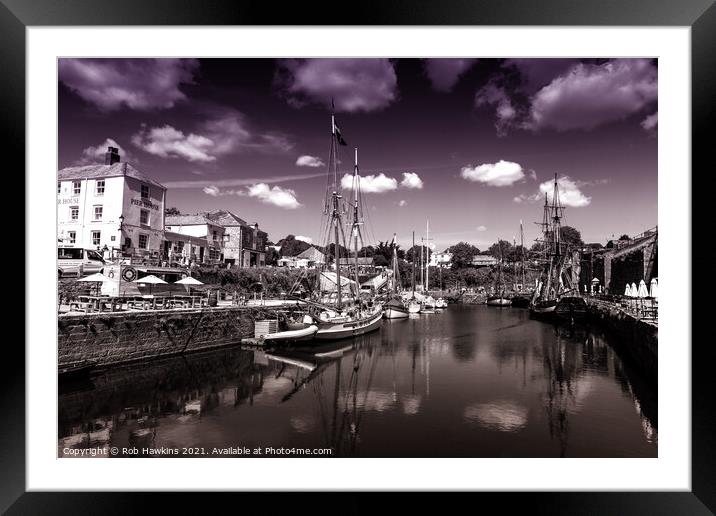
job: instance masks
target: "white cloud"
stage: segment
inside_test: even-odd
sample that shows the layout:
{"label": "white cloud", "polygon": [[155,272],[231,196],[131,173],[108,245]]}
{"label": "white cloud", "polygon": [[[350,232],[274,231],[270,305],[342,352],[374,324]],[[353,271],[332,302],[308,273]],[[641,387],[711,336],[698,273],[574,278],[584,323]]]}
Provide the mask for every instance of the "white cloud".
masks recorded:
{"label": "white cloud", "polygon": [[302,241],[309,244],[312,244],[313,240],[311,237],[300,235],[295,236],[296,241],[297,240]]}
{"label": "white cloud", "polygon": [[136,110],[168,109],[187,97],[179,88],[180,84],[193,84],[193,78],[199,67],[198,59],[149,59],[145,58],[133,59],[102,58],[98,59],[79,58],[63,58],[58,61],[59,80],[86,101],[94,104],[103,111],[117,110],[124,106]]}
{"label": "white cloud", "polygon": [[214,185],[211,185],[203,188],[203,192],[208,195],[215,197],[221,195],[221,191],[218,187]]}
{"label": "white cloud", "polygon": [[423,189],[423,182],[417,173],[408,172],[410,173],[403,173],[403,178],[400,184],[403,187],[411,189]]}
{"label": "white cloud", "polygon": [[461,75],[475,63],[478,59],[456,58],[434,58],[432,59],[426,59],[424,63],[426,73],[434,89],[438,91],[445,92],[451,91],[458,81]]}
{"label": "white cloud", "polygon": [[168,124],[162,127],[155,127],[148,130],[144,128],[132,137],[132,143],[136,146],[151,154],[167,158],[173,158],[180,157],[193,162],[210,162],[216,159],[210,152],[214,145],[213,141],[204,136],[191,133],[186,135]]}
{"label": "white cloud", "polygon": [[475,106],[480,107],[486,105],[494,106],[496,118],[495,123],[495,127],[497,131],[497,135],[501,137],[506,135],[509,129],[514,126],[518,117],[517,111],[509,95],[505,89],[494,82],[495,81],[491,81],[477,92],[475,98]]}
{"label": "white cloud", "polygon": [[308,167],[320,167],[324,166],[324,162],[318,157],[307,155],[302,155],[297,158],[296,163],[297,166]]}
{"label": "white cloud", "polygon": [[476,167],[466,166],[461,169],[461,177],[470,181],[483,183],[492,186],[508,186],[513,184],[518,181],[522,180],[525,176],[524,172],[521,166],[517,163],[502,160],[493,164],[488,163],[480,165]]}
{"label": "white cloud", "polygon": [[278,62],[277,84],[287,98],[290,105],[298,108],[312,102],[329,108],[334,101],[336,112],[369,112],[383,109],[397,99],[397,78],[393,64],[389,59],[371,59],[320,58],[316,59],[289,59]]}
{"label": "white cloud", "polygon": [[[207,180],[183,180],[169,181],[162,183],[168,188],[200,188],[214,186],[221,187],[244,186],[251,185],[262,182],[270,184],[273,183],[310,179],[318,177],[325,177],[324,173],[278,176],[246,178],[235,178],[209,181]],[[193,175],[197,173],[192,171]]]}
{"label": "white cloud", "polygon": [[109,146],[118,148],[121,161],[130,161],[131,155],[112,138],[106,138],[105,141],[95,146],[86,147],[82,152],[82,156],[76,163],[79,165],[86,165],[98,163],[104,163],[105,159],[105,154]]}
{"label": "white cloud", "polygon": [[528,197],[526,195],[523,194],[513,197],[513,202],[518,203],[518,204],[523,202],[523,201],[527,200]]}
{"label": "white cloud", "polygon": [[487,230],[486,226],[482,225],[481,225],[476,228],[478,232],[483,232]]}
{"label": "white cloud", "polygon": [[[398,183],[396,179],[387,176],[383,173],[376,175],[359,176],[360,180],[360,191],[367,193],[382,193],[395,190],[398,188]],[[350,190],[353,188],[353,175],[346,173],[341,180],[341,185],[343,189]]]}
{"label": "white cloud", "polygon": [[530,117],[526,127],[533,129],[551,128],[561,131],[576,129],[590,130],[600,125],[622,119],[643,109],[658,98],[657,70],[650,59],[616,59],[600,65],[579,64],[538,91],[531,100]]}
{"label": "white cloud", "polygon": [[400,206],[398,207],[403,207],[407,205],[408,204],[406,200],[400,200],[398,204]]}
{"label": "white cloud", "polygon": [[[561,204],[570,207],[583,207],[590,204],[592,198],[585,195],[581,192],[577,183],[566,175],[558,178],[557,182],[558,186],[558,193]],[[539,193],[532,197],[536,200],[544,199],[544,194],[547,194],[548,199],[551,203],[554,188],[554,184],[553,180],[549,180],[540,184],[539,189]]]}
{"label": "white cloud", "polygon": [[655,112],[644,119],[640,124],[642,128],[646,131],[651,134],[655,134],[658,126],[658,112]]}
{"label": "white cloud", "polygon": [[294,190],[288,189],[284,189],[278,186],[269,187],[266,183],[257,183],[257,184],[249,186],[246,193],[250,197],[258,198],[262,202],[287,209],[295,209],[301,206],[296,197]]}

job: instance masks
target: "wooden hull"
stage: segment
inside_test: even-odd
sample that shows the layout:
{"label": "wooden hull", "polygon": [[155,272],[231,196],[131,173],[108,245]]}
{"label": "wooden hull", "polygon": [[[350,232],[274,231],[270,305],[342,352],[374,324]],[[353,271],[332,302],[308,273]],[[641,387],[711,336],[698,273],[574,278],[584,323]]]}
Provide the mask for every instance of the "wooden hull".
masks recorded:
{"label": "wooden hull", "polygon": [[407,308],[400,308],[392,306],[389,306],[384,309],[383,316],[386,319],[397,319],[408,318],[409,312]]}
{"label": "wooden hull", "polygon": [[538,301],[534,303],[530,307],[530,313],[538,317],[549,318],[553,317],[557,304],[557,300],[550,300],[546,301]]}
{"label": "wooden hull", "polygon": [[352,337],[364,334],[379,328],[382,323],[382,309],[376,313],[370,316],[364,318],[351,321],[334,322],[326,321],[319,322],[318,330],[315,336],[316,340],[332,340]]}
{"label": "wooden hull", "polygon": [[507,298],[499,297],[489,297],[486,303],[488,306],[507,307],[511,305],[511,300]]}
{"label": "wooden hull", "polygon": [[587,316],[587,307],[586,302],[583,298],[575,296],[560,297],[560,299],[555,308],[554,314],[558,317],[569,322],[583,321]]}
{"label": "wooden hull", "polygon": [[419,303],[411,303],[408,308],[409,313],[418,313],[420,312],[422,307],[421,306]]}

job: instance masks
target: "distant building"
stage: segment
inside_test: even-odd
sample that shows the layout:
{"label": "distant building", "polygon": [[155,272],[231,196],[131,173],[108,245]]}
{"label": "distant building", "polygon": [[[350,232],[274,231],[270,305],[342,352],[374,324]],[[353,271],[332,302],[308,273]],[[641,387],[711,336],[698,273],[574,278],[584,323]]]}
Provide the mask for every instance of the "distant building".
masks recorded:
{"label": "distant building", "polygon": [[[196,214],[192,215],[181,215],[165,216],[165,231],[178,235],[184,235],[192,238],[187,238],[182,245],[182,256],[188,256],[192,262],[207,264],[215,264],[223,262],[224,232],[224,227],[209,219],[204,214]],[[173,251],[174,244],[168,242],[166,251]]]}
{"label": "distant building", "polygon": [[164,212],[166,200],[166,188],[127,163],[121,162],[117,147],[109,147],[103,164],[69,167],[58,171],[57,197],[58,245],[62,247],[72,247],[101,250],[107,259],[123,255],[159,258],[163,246],[164,222]]}
{"label": "distant building", "polygon": [[445,267],[449,267],[453,256],[452,253],[446,252],[441,253],[432,253],[430,256],[429,265],[432,266]]}
{"label": "distant building", "polygon": [[325,264],[325,254],[319,250],[312,246],[295,256],[292,257],[288,256],[283,256],[278,261],[278,265],[280,266],[292,268],[313,268]]}
{"label": "distant building", "polygon": [[498,261],[496,258],[490,255],[475,255],[471,261],[471,265],[478,267],[484,267],[497,265]]}
{"label": "distant building", "polygon": [[241,267],[264,266],[266,261],[266,243],[269,236],[266,232],[259,230],[257,223],[251,225],[230,211],[224,210],[215,210],[204,214],[209,220],[224,227],[224,262],[233,266]]}

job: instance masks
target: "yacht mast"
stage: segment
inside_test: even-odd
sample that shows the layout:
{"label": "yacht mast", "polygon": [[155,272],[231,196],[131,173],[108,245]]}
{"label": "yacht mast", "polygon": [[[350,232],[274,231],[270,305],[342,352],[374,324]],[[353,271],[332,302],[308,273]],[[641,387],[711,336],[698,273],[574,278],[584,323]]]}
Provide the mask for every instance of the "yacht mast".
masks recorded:
{"label": "yacht mast", "polygon": [[412,270],[412,297],[414,300],[415,296],[415,256],[414,257],[415,250],[415,233],[413,230],[412,235]]}
{"label": "yacht mast", "polygon": [[359,183],[360,181],[358,165],[358,150],[356,146],[354,157],[354,175],[353,180],[354,198],[352,231],[354,240],[355,264],[356,300],[360,298],[360,287],[358,269],[358,253],[359,251],[358,244],[360,236],[360,224],[359,205]]}
{"label": "yacht mast", "polygon": [[333,202],[332,207],[331,222],[334,227],[334,249],[336,272],[337,294],[337,308],[340,310],[342,306],[341,287],[339,229],[341,223],[340,216],[340,211],[339,200],[341,196],[338,193],[338,170],[337,157],[335,116],[332,113],[331,118],[332,129],[331,146],[333,160],[334,176],[332,198]]}

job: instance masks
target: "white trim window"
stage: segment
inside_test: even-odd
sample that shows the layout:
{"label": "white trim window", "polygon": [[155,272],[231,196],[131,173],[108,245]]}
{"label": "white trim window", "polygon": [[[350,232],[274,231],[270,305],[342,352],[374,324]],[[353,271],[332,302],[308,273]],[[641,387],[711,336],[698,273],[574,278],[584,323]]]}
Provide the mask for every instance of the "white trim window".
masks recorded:
{"label": "white trim window", "polygon": [[81,181],[73,181],[73,191],[74,195],[79,195],[81,192]]}
{"label": "white trim window", "polygon": [[75,244],[76,242],[76,232],[74,231],[69,231],[68,234],[68,240],[70,244]]}
{"label": "white trim window", "polygon": [[94,208],[94,218],[93,220],[97,221],[101,221],[103,216],[103,206],[101,205],[95,205]]}
{"label": "white trim window", "polygon": [[138,239],[138,243],[139,249],[148,249],[149,237],[147,234],[140,234]]}
{"label": "white trim window", "polygon": [[94,246],[99,246],[101,241],[101,231],[95,230],[96,231],[92,231],[91,236],[92,234],[92,241]]}
{"label": "white trim window", "polygon": [[97,180],[96,183],[95,195],[98,196],[103,196],[105,191],[105,180]]}
{"label": "white trim window", "polygon": [[150,223],[150,214],[149,210],[141,209],[140,212],[140,224],[145,225],[149,225]]}
{"label": "white trim window", "polygon": [[150,197],[150,193],[149,186],[147,185],[142,184],[141,187],[141,198],[144,199],[149,199]]}
{"label": "white trim window", "polygon": [[73,220],[78,220],[79,218],[79,207],[77,206],[71,206],[70,209],[70,219]]}

